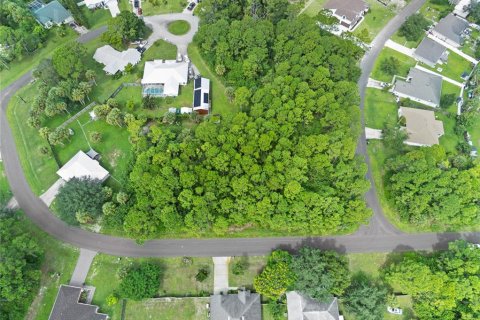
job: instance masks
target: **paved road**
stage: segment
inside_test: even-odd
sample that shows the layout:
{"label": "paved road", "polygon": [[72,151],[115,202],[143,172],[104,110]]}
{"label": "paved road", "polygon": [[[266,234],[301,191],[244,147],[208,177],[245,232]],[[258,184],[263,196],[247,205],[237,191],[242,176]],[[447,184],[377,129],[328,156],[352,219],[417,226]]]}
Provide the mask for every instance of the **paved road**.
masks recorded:
{"label": "paved road", "polygon": [[[0,93],[0,142],[6,174],[13,193],[19,204],[26,214],[38,227],[60,240],[80,248],[114,255],[135,257],[146,256],[222,256],[263,255],[277,248],[294,250],[303,245],[309,245],[324,249],[333,249],[342,252],[385,252],[417,249],[426,250],[445,248],[449,241],[460,238],[475,242],[480,242],[480,233],[449,233],[403,234],[398,231],[384,218],[373,187],[366,196],[366,200],[375,213],[368,227],[363,227],[354,235],[329,237],[287,237],[265,238],[203,239],[169,239],[148,241],[141,246],[129,239],[98,234],[69,226],[54,216],[40,199],[32,193],[21,167],[13,137],[6,116],[7,104],[13,94],[31,80],[31,74],[26,74]],[[375,59],[384,43],[401,24],[405,16],[414,12],[424,0],[413,2],[381,32],[375,40],[373,48],[362,61],[362,76],[359,82],[363,111],[363,100],[366,84]],[[367,156],[364,130],[359,141],[358,153]],[[370,170],[368,175],[371,180]]]}

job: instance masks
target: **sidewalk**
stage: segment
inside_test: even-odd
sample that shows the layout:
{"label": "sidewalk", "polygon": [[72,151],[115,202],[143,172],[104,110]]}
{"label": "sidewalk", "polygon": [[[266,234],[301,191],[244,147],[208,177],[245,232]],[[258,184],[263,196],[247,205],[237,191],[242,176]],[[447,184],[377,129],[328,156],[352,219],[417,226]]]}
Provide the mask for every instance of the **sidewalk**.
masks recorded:
{"label": "sidewalk", "polygon": [[97,252],[84,249],[80,249],[80,254],[69,284],[75,286],[82,287],[88,274],[90,267]]}
{"label": "sidewalk", "polygon": [[415,49],[412,49],[408,48],[389,39],[385,44],[385,46],[390,48],[403,54],[413,58],[413,54]]}

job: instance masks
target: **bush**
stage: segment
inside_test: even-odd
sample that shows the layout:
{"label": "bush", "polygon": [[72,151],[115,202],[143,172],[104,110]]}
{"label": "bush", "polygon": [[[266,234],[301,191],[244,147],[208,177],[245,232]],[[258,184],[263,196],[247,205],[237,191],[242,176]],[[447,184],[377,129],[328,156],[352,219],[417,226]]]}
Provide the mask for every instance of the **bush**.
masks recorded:
{"label": "bush", "polygon": [[102,134],[100,132],[94,131],[90,133],[90,139],[93,143],[97,143],[101,142],[102,138]]}
{"label": "bush", "polygon": [[405,37],[409,41],[416,41],[420,39],[424,34],[430,25],[430,23],[422,14],[418,13],[412,15],[404,22],[399,31],[400,35]]}
{"label": "bush", "polygon": [[142,299],[154,297],[157,293],[160,283],[160,279],[162,272],[160,266],[147,262],[133,267],[127,270],[126,274],[120,284],[119,291],[121,296],[125,298],[129,298],[137,301]]}
{"label": "bush", "polygon": [[111,293],[113,294],[111,294],[106,298],[106,302],[108,306],[112,306],[117,304],[119,299],[118,298],[115,294]]}
{"label": "bush", "polygon": [[384,73],[392,76],[398,73],[400,64],[399,60],[393,57],[388,57],[380,62],[380,68],[383,73],[384,71]]}
{"label": "bush", "polygon": [[232,267],[232,273],[235,275],[241,275],[245,273],[249,266],[248,259],[247,257],[240,257],[237,261],[236,259]]}
{"label": "bush", "polygon": [[206,280],[208,277],[210,273],[210,270],[208,266],[204,266],[200,268],[195,277],[198,282],[202,282]]}
{"label": "bush", "polygon": [[182,260],[182,265],[185,266],[189,266],[193,264],[193,258],[189,257],[183,257]]}
{"label": "bush", "polygon": [[446,94],[441,97],[440,106],[442,108],[447,108],[452,105],[455,101],[456,99],[456,95],[454,94]]}

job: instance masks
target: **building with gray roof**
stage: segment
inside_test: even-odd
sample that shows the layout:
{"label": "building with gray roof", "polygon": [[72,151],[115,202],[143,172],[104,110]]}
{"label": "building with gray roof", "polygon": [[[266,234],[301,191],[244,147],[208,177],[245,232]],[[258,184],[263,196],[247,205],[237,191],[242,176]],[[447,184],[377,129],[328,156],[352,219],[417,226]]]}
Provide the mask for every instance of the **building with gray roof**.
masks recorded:
{"label": "building with gray roof", "polygon": [[351,0],[347,1],[343,0],[330,0],[325,4],[324,8],[331,11],[333,16],[340,21],[340,25],[346,28],[351,31],[361,22],[365,14],[368,12],[369,8],[368,4],[363,0]]}
{"label": "building with gray roof", "polygon": [[54,304],[49,320],[104,320],[108,319],[108,315],[96,312],[98,311],[98,306],[96,306],[79,302],[80,296],[83,288],[66,285],[61,285]]}
{"label": "building with gray roof", "polygon": [[228,294],[224,295],[220,294],[212,295],[210,298],[210,320],[261,320],[261,302],[260,295],[246,290],[239,290],[238,294]]}
{"label": "building with gray roof", "polygon": [[325,303],[316,300],[294,291],[291,291],[286,293],[287,299],[287,304],[288,320],[340,320],[344,318],[339,313],[337,298],[333,298],[329,301]]}
{"label": "building with gray roof", "polygon": [[456,16],[452,14],[448,14],[445,18],[441,19],[432,31],[432,35],[444,41],[453,46],[458,47],[463,44],[464,31],[468,28],[469,24],[466,20]]}
{"label": "building with gray roof", "polygon": [[55,25],[60,25],[64,23],[69,23],[74,21],[72,16],[70,12],[63,7],[57,0],[55,0],[48,3],[49,4],[44,4],[40,3],[42,7],[34,6],[32,11],[38,22],[44,26],[44,27],[49,28]]}
{"label": "building with gray roof", "polygon": [[397,78],[391,91],[397,96],[401,98],[406,98],[428,106],[436,108],[440,105],[442,82],[442,77],[431,73],[420,70],[416,68],[411,68],[406,80],[400,79]]}
{"label": "building with gray roof", "polygon": [[426,64],[431,67],[434,68],[437,63],[445,63],[448,58],[448,53],[447,48],[435,41],[427,37],[425,37],[420,44],[416,49],[413,54],[414,58],[419,61]]}

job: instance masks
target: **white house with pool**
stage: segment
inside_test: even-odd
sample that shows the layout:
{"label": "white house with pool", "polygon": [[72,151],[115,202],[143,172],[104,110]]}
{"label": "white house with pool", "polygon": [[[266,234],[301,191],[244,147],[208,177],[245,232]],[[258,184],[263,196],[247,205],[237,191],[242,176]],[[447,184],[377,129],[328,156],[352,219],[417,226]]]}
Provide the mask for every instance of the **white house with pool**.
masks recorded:
{"label": "white house with pool", "polygon": [[189,69],[189,63],[184,61],[179,62],[175,60],[155,60],[145,62],[144,74],[141,81],[142,87],[142,92],[143,96],[163,97],[170,96],[175,97],[179,95],[179,89],[180,85],[186,85],[188,81]]}

